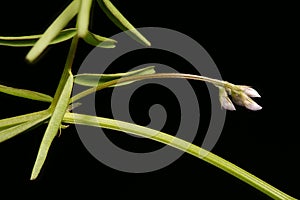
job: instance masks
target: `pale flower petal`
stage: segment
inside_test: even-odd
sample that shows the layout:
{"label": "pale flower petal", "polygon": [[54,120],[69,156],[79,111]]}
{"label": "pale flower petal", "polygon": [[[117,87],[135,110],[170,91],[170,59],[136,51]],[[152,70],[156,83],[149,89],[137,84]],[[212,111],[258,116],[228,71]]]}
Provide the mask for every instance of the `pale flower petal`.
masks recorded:
{"label": "pale flower petal", "polygon": [[261,97],[258,92],[254,89],[248,86],[241,86],[242,89],[244,93],[250,97]]}
{"label": "pale flower petal", "polygon": [[255,111],[260,110],[263,108],[250,98],[249,97],[244,101],[244,105],[247,109]]}
{"label": "pale flower petal", "polygon": [[236,110],[232,102],[228,96],[226,90],[224,88],[220,87],[219,90],[219,100],[222,108],[228,110]]}
{"label": "pale flower petal", "polygon": [[221,107],[224,109],[233,111],[236,110],[233,104],[229,98],[230,97],[223,97],[221,98],[220,99]]}

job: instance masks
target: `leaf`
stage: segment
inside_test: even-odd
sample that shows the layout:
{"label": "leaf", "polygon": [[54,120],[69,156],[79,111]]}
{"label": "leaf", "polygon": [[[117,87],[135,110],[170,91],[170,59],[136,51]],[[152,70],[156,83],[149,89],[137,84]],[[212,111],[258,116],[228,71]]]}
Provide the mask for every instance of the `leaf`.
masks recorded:
{"label": "leaf", "polygon": [[95,34],[88,31],[84,38],[83,38],[85,42],[86,42],[91,45],[100,47],[105,48],[114,48],[116,43],[117,43],[117,41],[112,39],[100,36]]}
{"label": "leaf", "polygon": [[25,122],[37,120],[36,119],[42,118],[45,114],[49,112],[48,110],[42,110],[44,111],[40,111],[27,114],[17,116],[3,119],[0,120],[0,128],[3,129],[9,128],[9,127],[17,125]]}
{"label": "leaf", "polygon": [[6,86],[2,85],[0,85],[0,92],[15,96],[16,96],[33,100],[41,101],[46,102],[52,102],[53,98],[51,96],[41,93],[33,91],[23,89],[19,89]]}
{"label": "leaf", "polygon": [[151,46],[151,44],[135,27],[125,18],[109,0],[97,0],[98,3],[101,8],[114,24],[118,26],[121,30],[126,31],[125,33],[129,35],[132,38],[143,45],[147,46]]}
{"label": "leaf", "polygon": [[65,85],[63,90],[59,98],[48,125],[42,140],[38,153],[32,172],[30,180],[36,179],[46,159],[48,151],[55,136],[56,136],[61,124],[63,118],[65,114],[68,107],[68,106],[73,84],[73,76],[70,74]]}
{"label": "leaf", "polygon": [[51,115],[50,112],[45,112],[42,114],[36,114],[37,118],[33,119],[23,123],[14,125],[10,127],[3,129],[0,132],[0,143],[5,141],[27,130],[34,126],[35,126],[43,122],[48,119]]}
{"label": "leaf", "polygon": [[26,58],[29,62],[33,62],[46,48],[51,42],[61,31],[70,21],[78,12],[80,3],[80,0],[74,0],[57,18],[48,28],[38,41],[37,41],[33,47],[29,52],[26,57]]}
{"label": "leaf", "polygon": [[83,38],[85,42],[86,42],[91,45],[106,48],[114,48],[116,43],[116,41],[112,39],[103,37],[90,32],[88,29],[89,29],[90,14],[91,4],[92,6],[92,0],[85,0],[81,2],[81,4],[78,15],[77,21],[78,33],[78,37]]}
{"label": "leaf", "polygon": [[122,121],[100,117],[74,113],[66,113],[63,121],[67,123],[85,125],[115,130],[124,132],[147,138],[171,146],[180,150],[188,153],[217,167],[241,180],[250,185],[254,187],[267,195],[275,199],[294,199],[294,198],[285,193],[281,191],[250,173],[244,170],[230,162],[208,151],[189,142],[171,135],[152,129],[134,124]]}
{"label": "leaf", "polygon": [[[123,77],[135,76],[139,75],[154,74],[155,72],[154,67],[156,66],[150,66],[144,68],[124,73],[108,74],[80,74],[75,76],[74,83],[85,86],[95,87],[96,86],[112,80],[119,79]],[[112,86],[111,87],[119,86],[129,84],[135,81],[128,81],[130,82],[126,82]]]}
{"label": "leaf", "polygon": [[[32,46],[41,38],[42,34],[38,35],[24,36],[8,37],[4,36],[0,36],[0,45],[16,47],[23,47]],[[61,31],[50,43],[51,44],[55,44],[66,41],[67,40],[73,37],[76,33],[76,29],[74,28],[69,28],[71,29],[66,29]]]}
{"label": "leaf", "polygon": [[81,0],[81,4],[79,10],[79,11],[77,19],[78,35],[80,38],[84,38],[88,32],[88,28],[89,24],[91,11],[92,0]]}

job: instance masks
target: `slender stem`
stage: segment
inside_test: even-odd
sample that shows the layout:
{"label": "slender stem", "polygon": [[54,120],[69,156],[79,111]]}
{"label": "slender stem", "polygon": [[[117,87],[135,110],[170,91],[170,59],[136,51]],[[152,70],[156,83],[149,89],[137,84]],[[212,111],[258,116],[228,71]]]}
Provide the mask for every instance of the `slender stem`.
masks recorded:
{"label": "slender stem", "polygon": [[223,87],[229,84],[228,82],[216,79],[210,78],[203,76],[189,74],[175,73],[158,73],[156,74],[140,75],[121,78],[106,82],[95,87],[87,89],[87,90],[81,92],[74,96],[70,99],[70,103],[74,102],[88,95],[105,88],[118,84],[131,81],[137,81],[149,79],[160,78],[175,78],[186,79],[197,80],[206,82],[211,83],[216,86]]}
{"label": "slender stem", "polygon": [[52,111],[54,110],[56,106],[63,89],[69,77],[72,73],[71,70],[73,63],[77,47],[78,43],[78,39],[79,39],[77,35],[75,35],[72,40],[71,45],[66,62],[59,84],[52,102],[50,106],[50,110]]}
{"label": "slender stem", "polygon": [[262,180],[237,166],[222,158],[210,152],[191,143],[181,139],[165,133],[145,127],[130,123],[122,121],[100,117],[86,115],[74,113],[66,113],[63,121],[67,123],[86,125],[105,128],[124,132],[129,133],[147,138],[166,144],[183,151],[188,153],[209,163],[219,168],[243,181],[247,183],[269,196],[276,199],[295,199]]}

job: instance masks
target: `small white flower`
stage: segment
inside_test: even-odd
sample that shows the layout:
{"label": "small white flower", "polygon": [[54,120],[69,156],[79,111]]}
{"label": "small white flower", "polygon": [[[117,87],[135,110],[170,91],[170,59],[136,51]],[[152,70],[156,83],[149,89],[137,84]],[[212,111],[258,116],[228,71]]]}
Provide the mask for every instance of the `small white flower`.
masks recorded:
{"label": "small white flower", "polygon": [[263,108],[260,106],[247,95],[246,93],[242,92],[236,93],[236,92],[232,94],[232,99],[234,103],[241,106],[245,106],[247,109],[255,111],[260,110]]}
{"label": "small white flower", "polygon": [[232,110],[230,111],[236,110],[232,102],[228,96],[226,90],[224,88],[220,87],[219,88],[219,100],[222,108],[228,110]]}
{"label": "small white flower", "polygon": [[248,86],[240,86],[240,87],[244,93],[250,97],[261,97],[258,92],[254,89]]}
{"label": "small white flower", "polygon": [[232,111],[236,110],[232,102],[229,98],[230,97],[225,97],[221,99],[221,107],[227,110],[231,110]]}
{"label": "small white flower", "polygon": [[[248,86],[242,85],[225,85],[225,87],[219,87],[219,98],[221,105],[221,107],[227,110],[236,110],[234,106],[233,102],[237,105],[246,107],[247,109],[255,111],[260,110],[263,108],[250,98],[251,97],[260,97],[259,93],[254,89]],[[230,94],[232,98],[232,102],[228,96]]]}
{"label": "small white flower", "polygon": [[260,110],[263,108],[259,105],[249,97],[247,97],[244,102],[244,105],[247,109],[255,111]]}

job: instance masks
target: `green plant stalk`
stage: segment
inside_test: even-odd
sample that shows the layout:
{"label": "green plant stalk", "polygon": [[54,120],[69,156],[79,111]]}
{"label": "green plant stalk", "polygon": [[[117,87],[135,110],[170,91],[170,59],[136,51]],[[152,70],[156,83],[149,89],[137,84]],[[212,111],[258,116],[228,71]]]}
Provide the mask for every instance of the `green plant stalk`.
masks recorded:
{"label": "green plant stalk", "polygon": [[[149,66],[144,68],[124,73],[104,74],[93,74],[87,73],[79,74],[74,76],[74,83],[79,85],[91,87],[94,87],[109,81],[122,78],[123,77],[136,76],[138,75],[155,74],[156,72],[154,68],[156,67],[154,66]],[[123,82],[123,83],[111,86],[112,87],[114,87],[129,84],[133,82],[134,81],[129,81],[131,82]]]}
{"label": "green plant stalk", "polygon": [[90,88],[79,93],[74,96],[70,99],[70,103],[74,102],[84,97],[102,89],[118,84],[121,84],[125,82],[135,81],[139,81],[148,79],[161,78],[173,78],[188,79],[202,81],[206,82],[211,83],[216,86],[222,87],[229,84],[227,84],[228,82],[216,79],[210,78],[203,76],[193,75],[189,74],[175,73],[157,73],[155,74],[151,74],[141,75],[126,77],[106,82],[95,87]]}
{"label": "green plant stalk", "polygon": [[66,83],[69,77],[72,73],[71,71],[75,56],[78,43],[78,39],[79,39],[77,35],[75,35],[72,40],[70,48],[65,65],[60,81],[55,94],[52,102],[50,108],[50,110],[54,110],[57,104],[59,97],[60,97]]}
{"label": "green plant stalk", "polygon": [[271,197],[275,199],[296,199],[281,191],[269,184],[246,171],[224,159],[210,152],[191,143],[181,139],[165,133],[145,127],[117,120],[80,114],[72,113],[66,113],[62,122],[76,124],[85,125],[104,128],[114,130],[120,131],[151,139],[173,147],[188,153],[209,163],[219,168],[254,187],[260,191]]}

